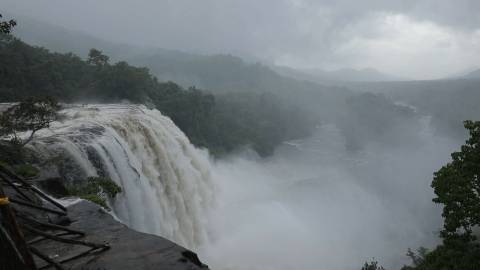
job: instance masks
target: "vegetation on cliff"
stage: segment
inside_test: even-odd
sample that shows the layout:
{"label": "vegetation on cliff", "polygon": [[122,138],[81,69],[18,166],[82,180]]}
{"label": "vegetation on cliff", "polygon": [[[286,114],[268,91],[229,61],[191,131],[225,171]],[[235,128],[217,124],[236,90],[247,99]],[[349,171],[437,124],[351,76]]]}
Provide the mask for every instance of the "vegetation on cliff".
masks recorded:
{"label": "vegetation on cliff", "polygon": [[30,96],[36,97],[47,95],[54,97],[64,102],[99,102],[106,103],[123,102],[142,103],[158,109],[173,120],[195,145],[208,148],[215,153],[229,152],[241,146],[252,146],[260,155],[268,155],[282,141],[307,135],[312,126],[301,110],[285,103],[271,95],[263,93],[233,94],[218,98],[194,87],[185,89],[172,82],[159,82],[156,77],[152,76],[147,68],[134,67],[125,62],[110,63],[108,57],[98,50],[92,49],[86,61],[71,53],[64,54],[52,53],[43,48],[31,46],[8,35],[1,35],[0,40],[0,97],[0,102],[16,102]]}
{"label": "vegetation on cliff", "polygon": [[[8,138],[12,144],[18,147],[22,147],[29,143],[33,138],[36,132],[44,128],[48,128],[53,121],[57,120],[59,111],[61,107],[55,99],[50,97],[46,97],[42,98],[28,98],[23,101],[9,107],[7,109],[0,113],[0,138]],[[19,133],[27,133],[31,133],[26,138],[22,138]]]}
{"label": "vegetation on cliff", "polygon": [[444,166],[434,174],[434,178],[432,184],[436,196],[432,201],[443,205],[443,211],[444,225],[443,229],[440,233],[443,243],[435,249],[420,256],[421,260],[414,261],[415,267],[405,267],[404,270],[410,270],[414,269],[421,270],[446,269],[462,270],[467,269],[480,269],[480,244],[478,241],[478,233],[474,232],[480,225],[480,181],[479,177],[480,171],[480,121],[475,122],[471,121],[465,121],[464,126],[468,130],[470,137],[458,152],[451,153],[452,161]]}
{"label": "vegetation on cliff", "polygon": [[[478,230],[480,223],[480,121],[465,121],[464,126],[468,130],[470,137],[459,151],[451,154],[452,161],[434,173],[432,184],[436,196],[432,201],[443,205],[444,226],[440,233],[442,244],[430,251],[422,247],[418,249],[416,253],[409,249],[407,255],[412,261],[412,266],[404,266],[401,270],[463,270],[480,269],[480,243],[478,239]],[[382,267],[374,263],[365,263],[361,270],[380,270]]]}
{"label": "vegetation on cliff", "polygon": [[79,185],[73,185],[68,187],[69,194],[83,199],[91,201],[105,208],[105,209],[109,209],[107,202],[108,199],[113,199],[119,193],[123,190],[114,182],[111,179],[103,177],[89,177],[83,184]]}

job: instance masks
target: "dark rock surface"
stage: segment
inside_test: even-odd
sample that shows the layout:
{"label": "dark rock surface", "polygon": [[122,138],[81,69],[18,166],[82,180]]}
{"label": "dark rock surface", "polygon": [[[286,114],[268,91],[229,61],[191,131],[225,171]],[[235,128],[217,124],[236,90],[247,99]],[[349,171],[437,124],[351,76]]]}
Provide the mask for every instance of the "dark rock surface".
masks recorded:
{"label": "dark rock surface", "polygon": [[[195,253],[180,246],[168,240],[158,236],[138,232],[131,229],[117,221],[100,207],[88,201],[81,201],[68,207],[68,215],[72,221],[70,228],[86,232],[86,236],[80,239],[98,243],[107,243],[112,247],[108,250],[100,253],[79,258],[67,263],[67,269],[96,270],[183,270],[208,269],[208,266],[202,264]],[[59,244],[58,242],[49,241],[45,241],[36,246],[50,257],[57,260],[85,251],[85,247]],[[37,266],[43,266],[39,262]]]}
{"label": "dark rock surface", "polygon": [[56,198],[58,198],[65,197],[69,195],[69,193],[65,185],[65,181],[62,178],[58,177],[52,177],[50,178],[45,178],[41,181],[37,181],[36,184],[42,190],[46,192],[50,195]]}

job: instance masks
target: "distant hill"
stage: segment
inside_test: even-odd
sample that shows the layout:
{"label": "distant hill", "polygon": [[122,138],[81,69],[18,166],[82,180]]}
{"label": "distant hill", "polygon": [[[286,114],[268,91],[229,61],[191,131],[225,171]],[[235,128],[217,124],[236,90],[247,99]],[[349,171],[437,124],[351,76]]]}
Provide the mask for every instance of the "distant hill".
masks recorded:
{"label": "distant hill", "polygon": [[348,68],[345,68],[332,71],[325,71],[320,69],[316,69],[304,70],[304,72],[311,74],[316,77],[326,79],[340,81],[370,81],[374,82],[379,81],[393,81],[406,80],[401,78],[386,74],[372,68],[358,69]]}
{"label": "distant hill", "polygon": [[406,79],[386,74],[372,68],[360,69],[345,68],[332,71],[327,71],[320,69],[294,69],[287,67],[275,66],[274,70],[283,75],[302,80],[307,80],[319,83],[328,84],[339,84],[336,82],[368,82],[391,81],[403,81]]}
{"label": "distant hill", "polygon": [[[161,81],[173,81],[186,88],[192,86],[211,92],[217,96],[219,101],[232,101],[231,93],[272,93],[282,101],[306,111],[320,123],[336,121],[340,118],[349,118],[349,109],[346,100],[357,92],[372,92],[381,93],[396,101],[400,101],[417,107],[421,114],[433,116],[432,123],[443,134],[463,135],[462,121],[467,119],[480,120],[480,107],[477,103],[480,99],[480,80],[460,79],[421,81],[400,81],[401,79],[371,69],[361,70],[345,69],[331,72],[318,70],[297,70],[286,67],[274,67],[258,63],[247,62],[238,57],[230,55],[202,55],[158,48],[142,48],[116,44],[75,31],[70,31],[62,28],[25,19],[18,17],[19,24],[14,34],[27,41],[54,51],[65,52],[72,51],[84,56],[91,47],[102,50],[114,60],[125,60],[136,66],[146,66]],[[469,73],[468,78],[477,78],[479,71]],[[384,102],[379,98],[373,104]]]}
{"label": "distant hill", "polygon": [[480,80],[464,79],[427,80],[421,81],[389,82],[365,82],[349,83],[348,88],[356,91],[380,93],[385,95],[395,100],[414,106],[422,114],[432,116],[431,122],[438,132],[442,134],[448,134],[463,139],[466,135],[463,126],[463,120],[480,120]]}
{"label": "distant hill", "polygon": [[[238,91],[251,90],[270,91],[274,87],[278,87],[279,83],[272,84],[271,81],[281,81],[282,88],[284,81],[290,81],[286,84],[296,83],[289,77],[282,76],[266,65],[246,63],[242,58],[230,55],[203,55],[167,49],[151,47],[139,47],[111,42],[87,34],[82,32],[68,29],[26,17],[14,15],[9,15],[16,19],[18,24],[14,31],[14,35],[29,44],[40,46],[55,52],[65,53],[72,52],[82,57],[86,57],[90,48],[100,49],[114,61],[125,60],[138,66],[146,66],[162,81],[174,81],[185,87],[194,86],[211,90],[216,92],[223,91]],[[322,88],[321,86],[311,84],[306,88]]]}
{"label": "distant hill", "polygon": [[480,79],[480,69],[479,69],[472,71],[467,74],[463,76],[463,78],[470,79]]}
{"label": "distant hill", "polygon": [[14,35],[29,44],[44,47],[52,51],[63,53],[71,52],[81,57],[86,57],[90,48],[98,48],[104,50],[104,52],[116,60],[124,60],[122,59],[118,59],[135,53],[136,49],[127,45],[117,44],[97,38],[79,31],[72,30],[27,17],[15,15],[11,15],[18,23],[14,30]]}
{"label": "distant hill", "polygon": [[157,53],[157,54],[135,57],[128,60],[132,64],[139,66],[146,66],[161,80],[171,80],[185,87],[195,86],[201,89],[205,89],[216,95],[222,95],[230,93],[273,93],[281,99],[307,111],[313,116],[318,117],[324,121],[330,121],[335,118],[341,113],[345,97],[351,95],[350,91],[344,87],[322,85],[306,80],[301,80],[279,74],[267,66],[260,63],[247,63],[238,57],[230,55],[215,55],[211,56],[182,54],[172,58],[171,54]]}
{"label": "distant hill", "polygon": [[447,76],[441,78],[438,80],[448,80],[467,79],[473,79],[480,78],[480,68],[478,67],[470,67],[460,71],[450,74]]}

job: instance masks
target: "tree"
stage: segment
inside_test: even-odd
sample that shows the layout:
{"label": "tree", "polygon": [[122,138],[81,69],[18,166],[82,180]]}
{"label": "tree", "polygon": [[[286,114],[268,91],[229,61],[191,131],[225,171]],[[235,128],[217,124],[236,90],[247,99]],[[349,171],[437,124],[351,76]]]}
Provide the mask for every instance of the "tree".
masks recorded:
{"label": "tree", "polygon": [[480,121],[465,121],[464,126],[469,131],[470,137],[461,148],[461,151],[452,153],[452,162],[442,167],[439,171],[434,174],[434,179],[432,183],[435,193],[437,197],[432,200],[436,203],[444,204],[442,216],[444,217],[444,228],[441,233],[442,238],[459,237],[463,237],[472,240],[476,239],[472,232],[472,228],[480,225],[480,125]]}
{"label": "tree", "polygon": [[424,262],[426,257],[429,252],[425,247],[421,247],[417,249],[417,253],[416,253],[409,248],[406,255],[412,260],[412,264],[415,266],[419,266],[420,265]]}
{"label": "tree", "polygon": [[[14,27],[16,26],[16,22],[15,20],[11,20],[9,21],[0,21],[0,34],[10,34],[13,28]],[[0,13],[0,18],[2,18],[2,16]]]}
{"label": "tree", "polygon": [[94,48],[90,49],[87,61],[88,64],[90,64],[101,67],[107,65],[109,61],[109,57],[103,54],[103,52]]}
{"label": "tree", "polygon": [[424,249],[418,251],[419,256],[414,254],[410,251],[406,254],[413,260],[413,266],[405,266],[401,270],[436,270],[440,269],[457,270],[463,270],[480,269],[480,244],[472,229],[480,227],[480,181],[479,177],[480,171],[480,121],[465,121],[464,126],[469,131],[470,137],[458,152],[452,153],[452,161],[444,166],[434,174],[432,186],[437,197],[433,199],[434,202],[443,204],[444,227],[440,234],[443,240],[442,244],[430,252]]}
{"label": "tree", "polygon": [[372,262],[365,262],[361,270],[384,270],[386,269],[381,266],[382,265],[378,265],[378,262],[374,260],[370,261]]}
{"label": "tree", "polygon": [[[57,101],[49,96],[44,98],[29,98],[21,102],[10,107],[0,114],[0,137],[4,137],[10,138],[12,143],[17,146],[22,147],[29,143],[33,138],[35,133],[39,130],[49,127],[51,122],[55,121],[58,117],[58,112],[61,108]],[[26,139],[22,139],[18,134],[22,132],[31,132]]]}

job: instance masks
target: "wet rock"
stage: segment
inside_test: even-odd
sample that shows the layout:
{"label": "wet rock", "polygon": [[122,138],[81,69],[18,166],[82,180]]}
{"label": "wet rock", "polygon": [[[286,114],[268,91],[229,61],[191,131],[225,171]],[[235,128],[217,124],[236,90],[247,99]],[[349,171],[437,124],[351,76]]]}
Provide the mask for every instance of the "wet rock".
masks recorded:
{"label": "wet rock", "polygon": [[[67,269],[95,270],[99,269],[106,270],[168,270],[185,270],[208,269],[208,266],[202,264],[195,253],[180,246],[164,238],[157,236],[138,232],[131,229],[117,221],[102,209],[96,205],[87,201],[82,201],[68,207],[69,215],[72,220],[70,228],[86,232],[86,236],[83,240],[99,243],[108,243],[112,248],[104,252],[79,258],[66,264]],[[84,247],[67,247],[51,241],[46,241],[37,247],[52,258],[56,258],[61,259],[83,251]]]}
{"label": "wet rock", "polygon": [[50,178],[39,181],[35,183],[43,190],[49,194],[57,198],[68,196],[69,194],[68,190],[65,185],[65,181],[61,178],[57,177],[53,178]]}

